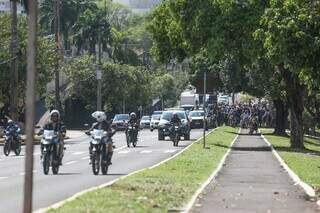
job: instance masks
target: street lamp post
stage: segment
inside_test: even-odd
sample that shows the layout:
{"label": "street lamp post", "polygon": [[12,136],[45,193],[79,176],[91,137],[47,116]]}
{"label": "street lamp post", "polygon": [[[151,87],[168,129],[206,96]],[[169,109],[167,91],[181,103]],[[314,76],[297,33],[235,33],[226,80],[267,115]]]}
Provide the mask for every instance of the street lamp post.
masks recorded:
{"label": "street lamp post", "polygon": [[36,63],[37,41],[37,19],[38,7],[37,0],[28,0],[28,17],[28,35],[27,58],[27,77],[26,100],[26,136],[27,134],[26,143],[26,152],[25,167],[24,190],[24,200],[23,213],[32,213],[33,185],[33,139],[34,129],[35,107],[35,95],[36,73]]}
{"label": "street lamp post", "polygon": [[203,148],[206,148],[206,108],[205,104],[206,98],[206,87],[207,87],[206,85],[207,81],[206,83],[207,74],[205,70],[204,72],[204,88],[203,103],[204,116],[203,121],[203,129],[204,127],[203,134]]}

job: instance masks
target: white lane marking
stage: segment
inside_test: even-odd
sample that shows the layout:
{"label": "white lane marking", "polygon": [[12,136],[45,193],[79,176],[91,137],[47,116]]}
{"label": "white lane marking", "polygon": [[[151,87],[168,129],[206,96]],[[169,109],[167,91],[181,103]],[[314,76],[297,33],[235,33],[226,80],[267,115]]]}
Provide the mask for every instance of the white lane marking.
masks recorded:
{"label": "white lane marking", "polygon": [[90,156],[85,156],[87,157],[83,157],[80,159],[85,160],[90,158]]}
{"label": "white lane marking", "polygon": [[20,159],[24,159],[26,157],[24,156],[18,156],[15,158]]}
{"label": "white lane marking", "polygon": [[39,155],[42,153],[38,152],[33,154],[34,156]]}
{"label": "white lane marking", "polygon": [[71,145],[66,145],[63,147],[67,148],[71,147]]}
{"label": "white lane marking", "polygon": [[85,152],[75,152],[71,154],[75,155],[81,155],[87,153]]}
{"label": "white lane marking", "polygon": [[33,173],[37,173],[37,170],[33,170]]}
{"label": "white lane marking", "polygon": [[119,151],[118,154],[126,154],[130,152],[129,150],[125,150],[123,151]]}
{"label": "white lane marking", "polygon": [[23,172],[19,173],[20,176],[24,176],[25,174],[25,172]]}
{"label": "white lane marking", "polygon": [[76,161],[71,161],[64,164],[65,165],[70,165],[78,162]]}
{"label": "white lane marking", "polygon": [[144,154],[152,153],[152,150],[144,150],[139,153]]}
{"label": "white lane marking", "polygon": [[8,177],[0,177],[0,180],[8,179]]}
{"label": "white lane marking", "polygon": [[163,153],[174,153],[178,150],[167,150]]}

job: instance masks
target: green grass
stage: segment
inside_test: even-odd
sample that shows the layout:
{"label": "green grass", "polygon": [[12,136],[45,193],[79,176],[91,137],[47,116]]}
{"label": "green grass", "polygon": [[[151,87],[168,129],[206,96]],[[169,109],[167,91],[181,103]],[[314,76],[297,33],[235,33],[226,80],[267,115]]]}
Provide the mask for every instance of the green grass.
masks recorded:
{"label": "green grass", "polygon": [[304,138],[305,144],[305,149],[292,149],[290,146],[290,138],[286,137],[276,136],[271,134],[272,130],[262,130],[262,131],[267,139],[274,147],[280,155],[288,165],[302,180],[310,185],[315,188],[320,196],[320,140],[308,138]]}
{"label": "green grass", "polygon": [[208,149],[203,149],[201,141],[195,144],[185,152],[177,157],[156,168],[144,171],[119,181],[111,186],[88,193],[84,195],[56,210],[51,210],[51,212],[124,212],[166,212],[180,209],[190,200],[192,196],[200,186],[212,173],[217,167],[220,161],[226,152],[237,133],[237,129],[226,127],[222,127],[208,136],[207,145]]}

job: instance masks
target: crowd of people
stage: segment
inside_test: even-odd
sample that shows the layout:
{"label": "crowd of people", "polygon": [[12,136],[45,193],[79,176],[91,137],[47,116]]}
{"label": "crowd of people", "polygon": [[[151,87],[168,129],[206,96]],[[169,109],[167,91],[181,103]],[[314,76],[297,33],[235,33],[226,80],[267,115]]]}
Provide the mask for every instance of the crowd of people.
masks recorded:
{"label": "crowd of people", "polygon": [[248,128],[252,125],[257,125],[257,127],[272,127],[273,120],[272,115],[266,104],[261,104],[243,105],[245,104],[230,105],[219,103],[213,110],[216,116],[218,126],[225,125],[234,126],[239,126],[243,128]]}

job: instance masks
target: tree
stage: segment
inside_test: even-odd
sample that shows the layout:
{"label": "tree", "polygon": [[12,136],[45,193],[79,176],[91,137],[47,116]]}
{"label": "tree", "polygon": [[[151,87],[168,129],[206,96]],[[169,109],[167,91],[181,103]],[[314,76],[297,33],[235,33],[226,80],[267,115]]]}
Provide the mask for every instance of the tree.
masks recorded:
{"label": "tree", "polygon": [[[10,87],[9,83],[10,75],[10,63],[7,63],[10,61],[10,39],[11,19],[9,14],[0,14],[0,42],[3,48],[0,49],[0,61],[7,62],[0,65],[0,98],[4,103],[8,103],[11,95],[8,88]],[[46,84],[52,80],[53,74],[54,63],[57,57],[58,57],[55,52],[55,45],[53,37],[39,37],[39,41],[38,46],[39,49],[37,57],[37,67],[38,71],[37,78],[37,90],[39,95],[45,94],[46,90]],[[19,72],[19,77],[16,89],[17,89],[17,95],[16,95],[18,103],[23,104],[25,99],[26,73],[26,66],[27,62],[26,58],[27,36],[27,28],[26,17],[22,16],[18,16],[17,36],[19,41],[18,50],[17,50],[19,58],[17,65]]]}
{"label": "tree", "polygon": [[304,148],[303,139],[303,122],[304,100],[306,96],[307,89],[306,85],[302,79],[304,77],[319,76],[319,67],[320,63],[318,57],[320,52],[319,31],[319,22],[320,14],[318,13],[320,6],[318,2],[294,1],[285,0],[287,1],[273,0],[263,16],[261,22],[262,28],[256,31],[256,37],[262,41],[267,52],[267,56],[276,67],[283,80],[285,87],[286,94],[288,98],[290,110],[291,144],[293,148]]}
{"label": "tree", "polygon": [[[72,29],[73,26],[77,21],[80,15],[85,11],[89,9],[93,10],[97,8],[95,1],[91,0],[70,0],[66,1],[60,1],[60,19],[61,33],[63,38],[65,50],[66,49],[70,48],[70,36],[73,34]],[[55,30],[54,26],[55,18],[55,0],[43,0],[40,5],[40,15],[39,22],[40,20],[41,30],[42,34],[47,35],[54,34]]]}

